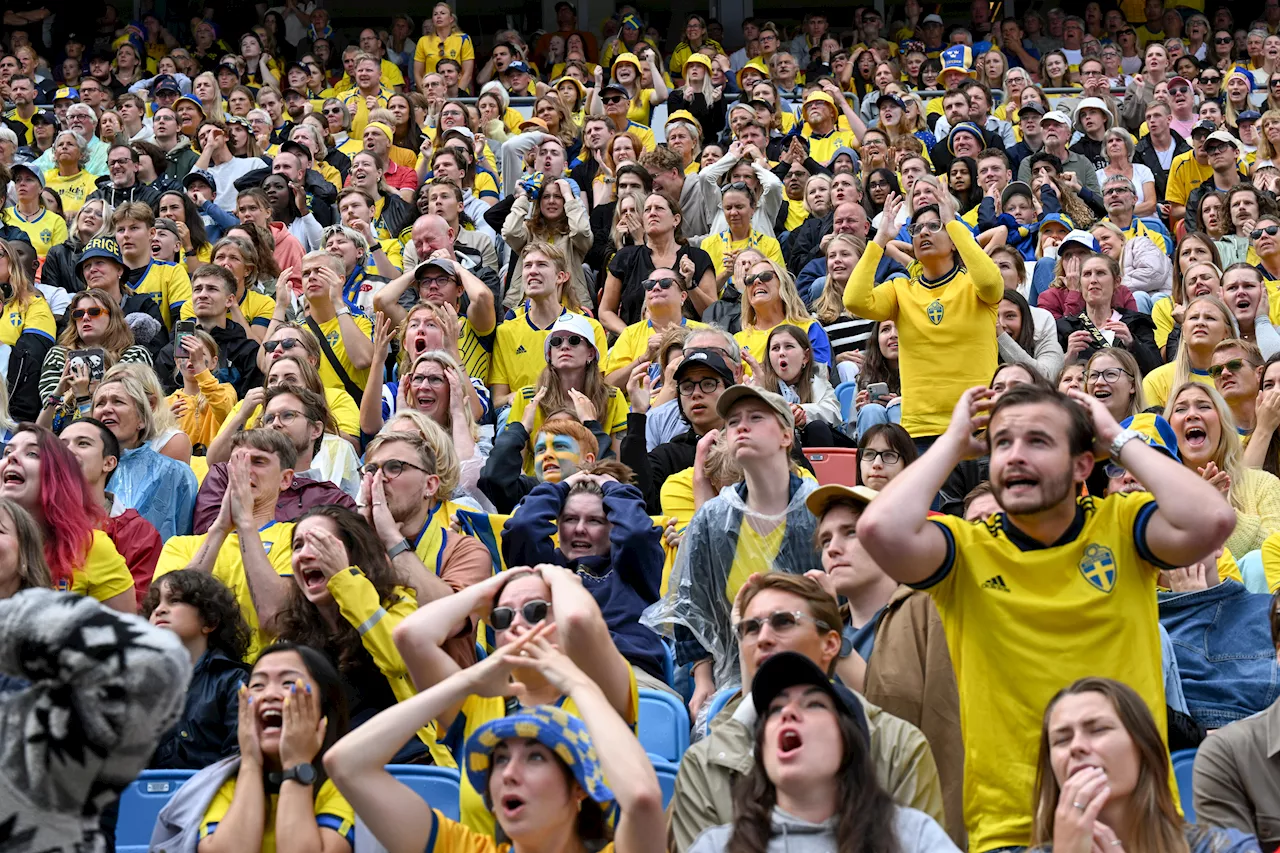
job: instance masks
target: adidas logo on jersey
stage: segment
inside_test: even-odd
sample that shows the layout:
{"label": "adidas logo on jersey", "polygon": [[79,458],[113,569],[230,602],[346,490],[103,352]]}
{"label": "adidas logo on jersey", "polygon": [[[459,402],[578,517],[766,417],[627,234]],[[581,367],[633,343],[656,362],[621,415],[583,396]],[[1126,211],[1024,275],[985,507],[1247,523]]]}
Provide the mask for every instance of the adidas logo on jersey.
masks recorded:
{"label": "adidas logo on jersey", "polygon": [[527,350],[522,344],[517,348],[516,353],[517,355],[526,354]]}
{"label": "adidas logo on jersey", "polygon": [[981,588],[1007,592],[1012,592],[1006,584],[1002,576],[996,575],[983,583]]}

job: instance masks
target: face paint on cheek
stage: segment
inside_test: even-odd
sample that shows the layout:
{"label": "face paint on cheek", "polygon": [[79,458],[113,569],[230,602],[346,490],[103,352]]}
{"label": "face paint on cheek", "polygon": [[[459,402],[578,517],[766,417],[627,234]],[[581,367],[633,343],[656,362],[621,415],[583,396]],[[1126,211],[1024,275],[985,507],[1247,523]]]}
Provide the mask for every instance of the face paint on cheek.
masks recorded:
{"label": "face paint on cheek", "polygon": [[541,482],[561,482],[581,469],[582,462],[580,446],[576,440],[568,436],[555,436],[555,443],[550,446],[540,443],[535,452],[535,475]]}

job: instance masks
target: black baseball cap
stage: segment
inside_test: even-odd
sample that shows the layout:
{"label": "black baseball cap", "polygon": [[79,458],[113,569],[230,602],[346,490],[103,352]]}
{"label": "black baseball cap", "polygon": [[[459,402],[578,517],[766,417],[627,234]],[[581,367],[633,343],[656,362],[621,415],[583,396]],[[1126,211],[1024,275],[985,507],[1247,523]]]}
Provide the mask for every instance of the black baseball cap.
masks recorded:
{"label": "black baseball cap", "polygon": [[800,685],[815,687],[831,697],[835,705],[836,712],[850,718],[862,736],[864,747],[870,744],[869,726],[861,702],[849,689],[835,682],[808,657],[797,652],[786,651],[771,655],[758,669],[751,685],[751,699],[759,721],[764,719],[773,700],[787,688]]}
{"label": "black baseball cap", "polygon": [[728,385],[734,384],[735,379],[733,371],[720,352],[714,349],[706,348],[699,348],[688,351],[674,373],[674,379],[678,382],[693,368],[701,367],[709,369],[718,375]]}
{"label": "black baseball cap", "polygon": [[1021,106],[1018,111],[1019,116],[1026,112],[1033,112],[1042,117],[1046,112],[1045,106],[1035,101],[1031,101],[1026,104]]}

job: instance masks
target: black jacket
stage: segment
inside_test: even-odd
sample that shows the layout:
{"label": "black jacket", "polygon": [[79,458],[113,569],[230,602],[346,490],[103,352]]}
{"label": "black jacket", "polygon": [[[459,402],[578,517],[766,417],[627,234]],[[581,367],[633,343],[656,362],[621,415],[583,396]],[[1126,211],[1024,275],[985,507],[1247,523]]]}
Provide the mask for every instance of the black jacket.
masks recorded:
{"label": "black jacket", "polygon": [[705,96],[700,93],[695,94],[691,100],[685,100],[684,89],[680,87],[671,89],[667,102],[669,116],[679,110],[685,110],[692,114],[701,126],[703,140],[716,139],[727,126],[727,98],[723,96],[709,105]]}
{"label": "black jacket", "polygon": [[[219,347],[218,366],[212,373],[218,381],[232,384],[241,399],[252,388],[263,384],[264,379],[257,363],[259,344],[248,336],[238,323],[227,321],[225,326],[206,329]],[[155,368],[167,394],[171,394],[182,384],[176,373],[172,341],[161,350],[155,361]]]}
{"label": "black jacket", "polygon": [[[478,483],[480,490],[493,504],[499,514],[512,514],[517,504],[540,482],[534,477],[523,474],[523,452],[528,445],[530,436],[520,421],[511,421],[494,439],[493,445]],[[584,424],[596,438],[599,448],[608,448],[611,440],[598,421],[592,420]]]}
{"label": "black jacket", "polygon": [[[323,228],[340,222],[335,205],[337,191],[332,184],[312,168],[306,172],[304,179],[304,187],[307,194],[310,211]],[[234,188],[238,191],[259,187],[271,172],[271,166],[247,172],[234,182]]]}
{"label": "black jacket", "polygon": [[87,200],[103,199],[114,208],[128,202],[140,202],[153,207],[160,197],[161,191],[151,186],[136,182],[133,186],[122,189],[114,186],[109,175],[104,175],[96,181],[97,189],[88,196]]}
{"label": "black jacket", "polygon": [[21,334],[11,349],[7,374],[10,416],[16,422],[35,421],[42,409],[39,391],[39,381],[45,357],[53,345],[53,341],[41,335],[31,334]]}
{"label": "black jacket", "polygon": [[[1133,345],[1127,348],[1135,358],[1144,376],[1164,363],[1154,337],[1154,323],[1149,315],[1134,311],[1119,309],[1120,319],[1129,329],[1133,338]],[[1071,333],[1085,329],[1083,322],[1078,315],[1058,318],[1056,322],[1058,334],[1064,353],[1067,349],[1067,340]],[[1104,345],[1095,343],[1079,358],[1083,361]]]}
{"label": "black jacket", "polygon": [[69,236],[67,240],[50,248],[47,254],[42,272],[42,283],[58,287],[69,293],[76,293],[86,289],[86,284],[78,275],[76,269],[84,244],[76,236]]}
{"label": "black jacket", "polygon": [[247,679],[249,669],[242,663],[231,659],[218,650],[207,650],[194,665],[182,715],[157,746],[149,766],[156,769],[202,769],[238,751],[238,690]]}
{"label": "black jacket", "polygon": [[[1153,173],[1155,179],[1157,199],[1165,200],[1168,175],[1168,170],[1161,168],[1159,157],[1153,145],[1151,135],[1146,135],[1137,144],[1132,158],[1132,162],[1146,165]],[[1170,130],[1174,145],[1174,157],[1190,150],[1190,145],[1175,131]]]}
{"label": "black jacket", "polygon": [[[799,274],[806,264],[815,259],[823,256],[820,246],[822,237],[833,231],[833,211],[820,219],[811,216],[790,234],[786,251],[787,270],[794,276]],[[780,209],[785,210],[787,206],[783,205]]]}

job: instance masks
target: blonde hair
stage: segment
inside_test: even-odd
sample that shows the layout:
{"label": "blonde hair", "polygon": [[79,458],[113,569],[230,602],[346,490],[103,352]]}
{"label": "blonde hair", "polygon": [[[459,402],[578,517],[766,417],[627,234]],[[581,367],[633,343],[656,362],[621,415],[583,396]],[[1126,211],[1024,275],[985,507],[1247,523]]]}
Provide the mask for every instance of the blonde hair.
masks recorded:
{"label": "blonde hair", "polygon": [[401,418],[408,419],[413,425],[413,430],[418,433],[434,453],[436,461],[436,473],[440,481],[438,495],[448,497],[458,489],[460,482],[460,462],[455,449],[453,437],[449,434],[437,423],[424,413],[411,409],[403,409],[396,412],[384,425],[379,433],[392,433],[409,431],[402,427],[395,429],[391,428],[392,423]]}
{"label": "blonde hair", "polygon": [[1095,351],[1086,364],[1084,382],[1087,389],[1087,373],[1097,359],[1105,356],[1115,360],[1130,376],[1134,391],[1126,410],[1126,416],[1131,416],[1143,411],[1147,408],[1142,380],[1143,376],[1135,357],[1125,349],[1117,347],[1104,347]]}
{"label": "blonde hair", "polygon": [[[784,312],[783,323],[791,323],[805,328],[812,319],[797,290],[793,278],[786,268],[767,258],[751,266],[761,263],[767,264],[779,281],[779,296]],[[742,291],[741,301],[742,321],[742,329],[755,329],[756,311],[750,302],[749,292],[744,281],[740,286]]]}
{"label": "blonde hair", "polygon": [[[140,442],[147,442],[163,431],[158,425],[157,410],[162,408],[168,413],[168,406],[154,371],[150,366],[142,365],[142,369],[151,376],[153,388],[160,393],[156,398],[157,404],[153,406],[150,401],[151,388],[142,380],[141,371],[124,370],[139,365],[119,364],[107,371],[94,394],[94,402],[107,386],[119,383],[125,393],[133,402],[141,424],[138,438]],[[169,419],[174,417],[169,412]]]}
{"label": "blonde hair", "polygon": [[[845,313],[843,297],[846,283],[836,282],[828,270],[825,286],[813,309],[813,314],[824,326],[834,322]],[[860,236],[841,233],[833,235],[823,254],[824,259],[833,246],[839,243],[848,244],[860,260],[866,246],[866,239]]]}
{"label": "blonde hair", "polygon": [[[1194,298],[1186,304],[1184,317],[1197,302],[1205,302],[1211,304],[1218,312],[1227,328],[1222,340],[1239,337],[1238,325],[1234,316],[1222,300],[1212,295],[1205,295]],[[1180,337],[1175,362],[1175,368],[1172,386],[1178,387],[1192,381],[1192,367],[1188,342],[1190,335],[1184,334]]]}
{"label": "blonde hair", "polygon": [[1197,389],[1205,393],[1216,411],[1220,422],[1220,433],[1213,459],[1219,469],[1228,475],[1230,483],[1227,497],[1231,505],[1238,510],[1243,510],[1242,497],[1244,491],[1243,476],[1243,451],[1236,425],[1229,406],[1213,386],[1191,381],[1175,386],[1168,399],[1163,414],[1166,420],[1172,421],[1173,410],[1179,397],[1188,390]]}

